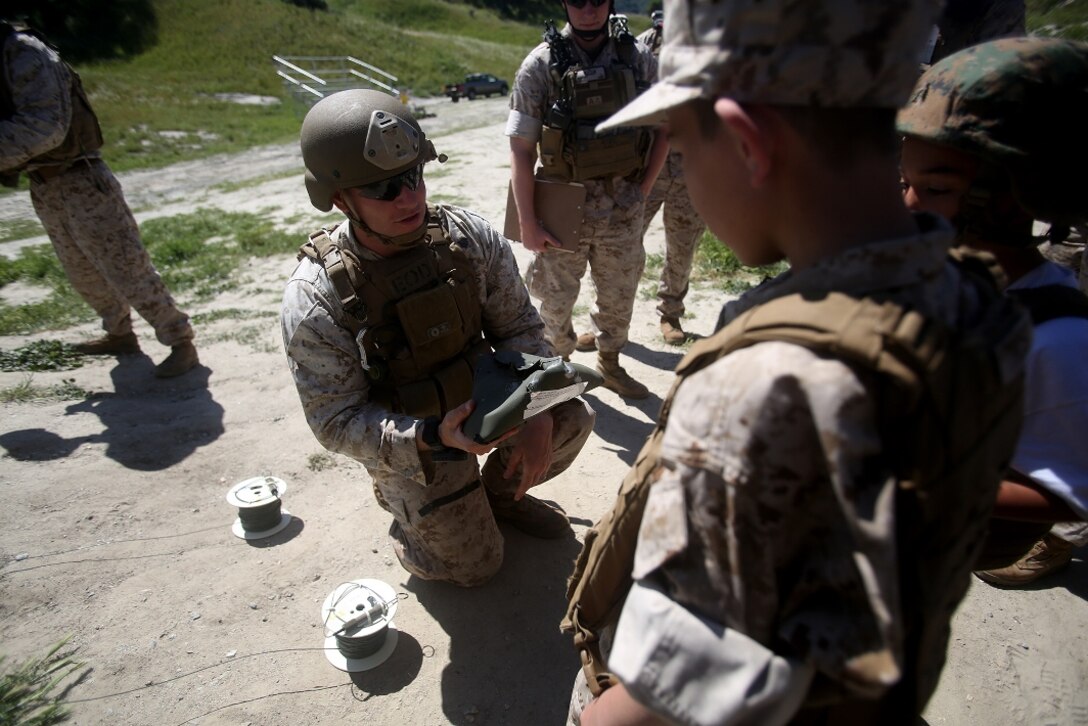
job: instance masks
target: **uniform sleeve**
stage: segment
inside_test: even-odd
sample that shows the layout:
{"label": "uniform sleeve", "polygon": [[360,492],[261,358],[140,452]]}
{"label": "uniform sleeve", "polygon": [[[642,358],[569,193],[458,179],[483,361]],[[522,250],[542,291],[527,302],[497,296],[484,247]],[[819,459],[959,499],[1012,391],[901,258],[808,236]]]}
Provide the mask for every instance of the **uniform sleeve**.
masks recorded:
{"label": "uniform sleeve", "polygon": [[14,110],[9,118],[0,120],[0,170],[7,171],[21,168],[31,159],[55,148],[63,142],[71,122],[71,102],[68,72],[57,55],[37,39],[22,33],[11,33],[4,45],[4,68],[11,93]]}
{"label": "uniform sleeve", "polygon": [[[662,444],[661,464],[649,496],[637,543],[633,575],[640,587],[662,593],[653,606],[662,612],[644,627],[618,631],[611,664],[637,700],[680,723],[774,723],[790,719],[798,691],[816,672],[832,679],[854,695],[875,697],[898,678],[899,641],[892,507],[894,481],[882,471],[873,410],[860,380],[848,366],[789,343],[770,342],[737,351],[687,378],[676,394]],[[732,701],[698,705],[676,695],[724,685]],[[630,603],[633,618],[646,603],[644,597]]]}
{"label": "uniform sleeve", "polygon": [[286,287],[281,316],[282,333],[289,364],[299,394],[306,419],[319,442],[328,450],[350,456],[370,468],[392,472],[425,486],[426,478],[415,442],[417,419],[395,413],[369,399],[370,386],[363,370],[360,353],[352,333],[337,323],[332,314],[332,302],[323,295],[318,266],[304,260]]}
{"label": "uniform sleeve", "polygon": [[547,47],[542,45],[529,54],[522,63],[515,76],[514,86],[510,96],[510,113],[506,131],[507,135],[515,135],[535,142],[539,137],[540,130],[548,104],[548,84]]}

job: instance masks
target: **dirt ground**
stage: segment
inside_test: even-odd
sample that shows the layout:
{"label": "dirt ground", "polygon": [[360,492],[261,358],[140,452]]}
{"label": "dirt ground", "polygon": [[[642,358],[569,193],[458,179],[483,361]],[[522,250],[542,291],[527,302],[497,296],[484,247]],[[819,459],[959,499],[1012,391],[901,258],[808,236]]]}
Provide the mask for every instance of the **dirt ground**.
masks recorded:
{"label": "dirt ground", "polygon": [[[625,363],[654,395],[633,405],[602,389],[586,395],[598,414],[597,429],[572,469],[535,492],[560,503],[574,519],[574,533],[558,541],[538,541],[506,529],[505,565],[494,581],[472,591],[416,579],[401,570],[386,541],[389,516],[375,504],[363,466],[342,457],[325,456],[305,423],[282,351],[277,316],[281,290],[294,265],[294,250],[256,261],[239,272],[234,290],[209,303],[182,304],[191,314],[239,310],[197,328],[201,367],[176,380],[158,381],[151,367],[166,354],[142,320],[136,324],[146,355],[96,360],[75,371],[34,374],[36,386],[71,380],[93,394],[86,401],[3,404],[0,431],[0,649],[15,661],[39,653],[69,634],[90,671],[69,693],[74,724],[252,725],[361,723],[546,725],[562,723],[577,659],[568,638],[558,632],[565,580],[586,528],[603,513],[653,423],[681,353],[660,341],[652,298],[639,296]],[[1066,572],[1029,591],[1002,591],[976,581],[954,621],[949,665],[924,718],[930,724],[1087,724],[1088,568],[1081,553]],[[253,211],[265,210],[304,234],[322,219],[304,195],[298,149],[290,145],[120,177],[140,221],[206,206]],[[505,98],[469,103],[434,103],[423,125],[450,162],[428,172],[430,196],[471,207],[501,226],[510,169],[504,135]],[[321,604],[339,584],[360,578],[380,578],[402,595],[395,621],[400,636],[392,657],[377,669],[350,675],[331,666],[322,650]],[[287,529],[272,538],[246,542],[230,532],[238,511],[224,497],[237,482],[266,474],[287,482],[283,502],[294,518]],[[687,329],[710,333],[724,296],[697,286],[689,293]],[[0,220],[34,218],[24,193],[0,197]],[[94,323],[37,337],[75,341],[98,334]],[[664,234],[658,219],[647,236],[647,250],[661,252]],[[20,384],[27,374],[0,372],[0,388]],[[3,350],[24,345],[26,338],[0,338]],[[590,289],[577,313],[587,325]],[[210,189],[221,181],[235,184],[229,193]],[[575,360],[592,365],[592,354],[577,353]],[[0,251],[11,255],[22,243],[8,243]],[[528,255],[516,248],[523,270]]]}

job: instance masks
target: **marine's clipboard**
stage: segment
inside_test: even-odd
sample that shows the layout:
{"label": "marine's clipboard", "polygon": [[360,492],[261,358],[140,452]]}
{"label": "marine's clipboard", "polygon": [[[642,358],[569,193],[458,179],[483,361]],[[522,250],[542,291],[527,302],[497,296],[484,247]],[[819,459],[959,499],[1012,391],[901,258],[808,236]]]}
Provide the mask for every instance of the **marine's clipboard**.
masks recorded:
{"label": "marine's clipboard", "polygon": [[[536,213],[543,227],[561,243],[560,250],[572,252],[578,248],[584,212],[586,190],[583,184],[558,182],[534,179],[534,200]],[[508,195],[504,228],[504,236],[512,240],[521,241],[520,226],[511,182],[508,188]]]}

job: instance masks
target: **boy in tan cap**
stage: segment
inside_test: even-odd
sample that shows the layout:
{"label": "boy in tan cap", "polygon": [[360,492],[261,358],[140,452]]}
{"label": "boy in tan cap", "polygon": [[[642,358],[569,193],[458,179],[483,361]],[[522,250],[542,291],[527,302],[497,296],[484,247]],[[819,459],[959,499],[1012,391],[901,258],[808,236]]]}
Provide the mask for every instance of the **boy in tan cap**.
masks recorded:
{"label": "boy in tan cap", "polygon": [[680,365],[657,427],[623,485],[615,506],[590,533],[572,581],[565,629],[574,633],[584,666],[571,702],[574,723],[914,724],[936,686],[944,659],[951,614],[966,591],[1000,477],[1015,441],[1022,404],[1023,355],[1030,338],[1027,317],[998,294],[983,260],[950,256],[953,230],[935,215],[910,213],[901,202],[894,112],[909,97],[939,4],[925,0],[667,1],[659,83],[603,124],[608,127],[666,122],[672,147],[680,152],[694,205],[715,234],[748,266],[788,259],[791,270],[724,307],[717,334],[696,344]]}

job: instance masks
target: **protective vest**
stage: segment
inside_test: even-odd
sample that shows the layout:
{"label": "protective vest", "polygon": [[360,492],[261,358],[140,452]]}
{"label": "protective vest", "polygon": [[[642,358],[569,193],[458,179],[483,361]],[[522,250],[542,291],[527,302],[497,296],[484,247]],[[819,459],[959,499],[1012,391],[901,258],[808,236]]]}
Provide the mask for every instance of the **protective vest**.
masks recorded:
{"label": "protective vest", "polygon": [[[764,341],[787,341],[842,360],[858,372],[868,392],[876,399],[880,433],[887,459],[897,482],[896,533],[904,633],[903,675],[896,687],[896,706],[907,709],[931,695],[945,650],[947,620],[931,615],[950,613],[966,591],[969,569],[984,541],[961,537],[968,525],[988,520],[1001,472],[1015,446],[1022,416],[1023,354],[1030,336],[1027,316],[988,282],[977,285],[984,296],[979,317],[968,331],[954,331],[898,304],[832,293],[816,301],[795,293],[744,312],[716,334],[695,344],[677,369],[677,377],[663,405],[658,424],[620,488],[614,507],[588,532],[567,589],[569,605],[561,628],[574,636],[590,688],[596,695],[617,681],[606,669],[598,643],[602,627],[615,623],[630,585],[637,537],[646,499],[658,469],[660,447],[675,392],[687,377],[736,350]],[[990,493],[976,501],[964,502],[962,482],[986,482]],[[988,275],[983,264],[967,259],[959,268],[976,280]],[[878,674],[862,672],[852,675],[873,684],[880,686]]]}
{"label": "protective vest", "polygon": [[607,65],[582,65],[578,63],[570,39],[560,34],[549,24],[545,37],[550,53],[550,73],[559,90],[559,97],[545,114],[538,153],[542,164],[540,177],[547,180],[569,182],[637,175],[646,166],[652,139],[651,133],[643,128],[618,129],[599,135],[595,130],[596,125],[620,109],[648,87],[646,79],[640,77],[637,69],[635,40],[622,24],[610,23],[610,42],[616,44],[618,59]]}
{"label": "protective vest", "polygon": [[[98,120],[83,89],[80,77],[72,67],[62,60],[68,72],[72,114],[68,132],[60,145],[25,162],[19,169],[6,171],[22,171],[29,167],[38,167],[67,164],[102,147],[103,140]],[[5,120],[11,118],[16,111],[9,82],[4,53],[0,52],[0,113]],[[12,33],[19,32],[34,36],[55,51],[55,47],[37,31],[22,25],[15,25],[5,22],[0,24],[0,33],[3,39],[0,43],[0,51]]]}
{"label": "protective vest", "polygon": [[397,412],[419,417],[440,416],[471,398],[475,358],[490,349],[482,338],[481,308],[470,261],[458,245],[451,244],[448,233],[431,209],[427,234],[419,245],[395,256],[378,260],[362,259],[333,241],[326,228],[313,233],[299,251],[298,258],[308,257],[324,267],[344,311],[340,322],[355,334],[365,371],[373,387],[373,398]]}

